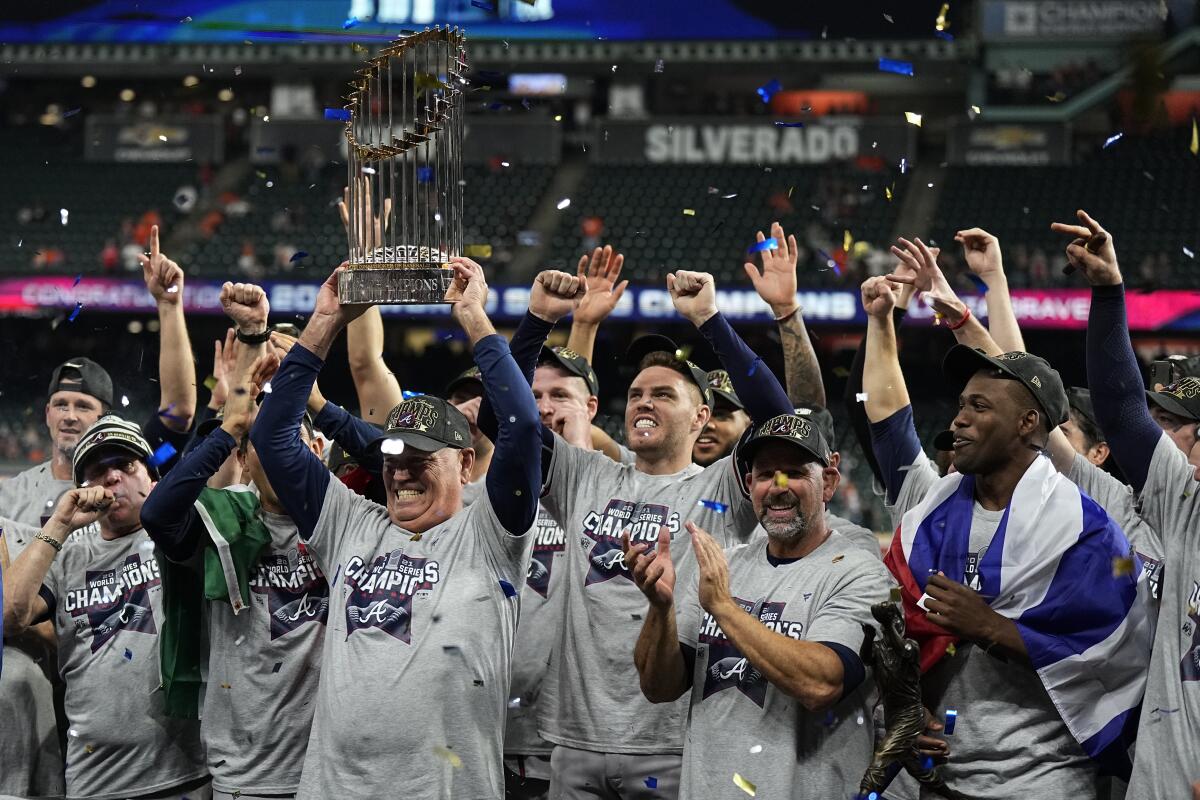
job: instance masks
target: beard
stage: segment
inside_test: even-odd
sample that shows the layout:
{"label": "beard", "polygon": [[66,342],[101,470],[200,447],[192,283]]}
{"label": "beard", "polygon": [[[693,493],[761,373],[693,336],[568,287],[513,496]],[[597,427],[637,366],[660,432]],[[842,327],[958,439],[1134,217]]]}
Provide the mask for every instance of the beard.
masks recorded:
{"label": "beard", "polygon": [[759,522],[770,538],[789,546],[798,543],[810,533],[813,527],[811,517],[805,514],[797,502],[795,516],[789,520],[773,520],[768,517],[767,510],[765,506],[759,516]]}

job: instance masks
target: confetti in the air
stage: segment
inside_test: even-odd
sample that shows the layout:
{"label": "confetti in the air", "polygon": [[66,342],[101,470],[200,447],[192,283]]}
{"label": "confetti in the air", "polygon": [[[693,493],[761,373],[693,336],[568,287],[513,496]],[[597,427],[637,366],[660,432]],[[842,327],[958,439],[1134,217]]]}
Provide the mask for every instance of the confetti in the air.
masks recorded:
{"label": "confetti in the air", "polygon": [[563,210],[570,206],[571,202],[571,198],[564,198],[558,202],[557,207],[558,210]]}
{"label": "confetti in the air", "polygon": [[394,439],[385,439],[380,446],[381,453],[385,455],[400,455],[404,450],[404,443],[402,440],[393,438]]}
{"label": "confetti in the air", "polygon": [[853,243],[852,235],[848,229],[844,230],[843,245],[843,251],[849,253],[852,247]]}
{"label": "confetti in the air", "polygon": [[906,174],[907,168],[907,163],[906,158],[902,157],[899,166],[901,174]]}
{"label": "confetti in the air", "polygon": [[147,461],[152,466],[156,467],[171,459],[177,452],[176,448],[169,442],[163,442],[153,453]]}
{"label": "confetti in the air", "polygon": [[950,7],[948,3],[944,3],[941,8],[935,22],[935,30],[939,32],[944,32],[949,26],[947,19],[947,15]]}
{"label": "confetti in the air", "polygon": [[434,754],[447,763],[453,768],[457,769],[462,767],[462,761],[460,757],[451,750],[445,747],[434,745],[433,750]]}
{"label": "confetti in the air", "polygon": [[774,475],[774,482],[777,487],[782,489],[788,487],[788,476],[783,472],[777,470]]}
{"label": "confetti in the air", "polygon": [[922,126],[922,115],[916,112],[906,111],[905,116],[907,122],[918,127]]}
{"label": "confetti in the air", "polygon": [[948,655],[953,658],[956,654],[957,650],[955,644],[952,642],[947,645],[945,652]]}
{"label": "confetti in the air", "polygon": [[944,735],[953,735],[956,721],[957,713],[956,709],[946,709],[945,713],[944,728]]}
{"label": "confetti in the air", "polygon": [[885,187],[885,195],[886,199],[890,202],[893,198],[893,191],[891,187]]}
{"label": "confetti in the air", "polygon": [[471,0],[471,5],[489,12],[494,12],[496,9],[495,5],[484,0]]}
{"label": "confetti in the air", "polygon": [[776,239],[772,238],[768,238],[763,241],[758,242],[751,246],[747,252],[751,253],[760,252],[778,249],[778,243]]}
{"label": "confetti in the air", "polygon": [[465,256],[473,258],[491,258],[493,251],[492,245],[488,244],[473,244],[465,246]]}
{"label": "confetti in the air", "polygon": [[60,215],[61,223],[64,227],[68,224],[69,212],[67,208],[60,209]]}
{"label": "confetti in the air", "polygon": [[[123,407],[128,407],[129,403],[129,399],[126,395],[122,395],[121,399],[121,403]],[[215,386],[215,377],[213,380]]]}
{"label": "confetti in the air", "polygon": [[728,512],[728,505],[714,500],[704,499],[700,499],[697,504],[698,505],[722,514]]}
{"label": "confetti in the air", "polygon": [[126,648],[124,651],[124,657],[126,661],[132,661],[133,657],[133,653],[130,649]]}
{"label": "confetti in the air", "polygon": [[349,29],[359,24],[360,20],[356,17],[350,17],[343,22],[343,29]]}
{"label": "confetti in the air", "polygon": [[350,111],[346,109],[336,108],[324,108],[324,118],[328,120],[350,121],[351,117]]}
{"label": "confetti in the air", "polygon": [[650,776],[644,779],[644,782],[646,787],[650,789],[656,789],[658,786],[658,781],[656,777]]}
{"label": "confetti in the air", "polygon": [[295,263],[299,261],[304,258],[308,257],[309,254],[305,251],[299,250],[294,253],[290,259],[290,263]]}
{"label": "confetti in the air", "polygon": [[1123,137],[1123,132],[1119,132],[1107,138],[1103,145],[1103,148],[1107,148],[1119,140]]}
{"label": "confetti in the air", "polygon": [[663,59],[658,59],[655,64],[654,69],[654,73],[662,73],[664,70],[664,63]]}
{"label": "confetti in the air", "polygon": [[856,402],[864,403],[868,401],[868,393],[864,392],[856,393]]}
{"label": "confetti in the air", "polygon": [[506,598],[517,597],[517,591],[509,581],[503,579],[499,579],[499,584]]}
{"label": "confetti in the air", "polygon": [[685,208],[682,213],[687,216],[695,216],[695,209]]}
{"label": "confetti in the air", "polygon": [[979,276],[969,272],[968,277],[979,291],[981,293],[985,294],[988,290],[987,284]]}
{"label": "confetti in the air", "polygon": [[1130,556],[1117,557],[1112,559],[1112,573],[1113,577],[1122,577],[1133,573],[1135,564],[1134,559]]}
{"label": "confetti in the air", "polygon": [[790,122],[776,121],[774,124],[779,127],[797,128],[801,128],[805,127],[804,122]]}
{"label": "confetti in the air", "polygon": [[1196,119],[1193,117],[1192,135],[1189,149],[1194,156],[1200,153],[1200,131],[1198,131]]}
{"label": "confetti in the air", "polygon": [[890,602],[900,602],[902,599],[902,590],[898,587],[892,587],[890,590]]}
{"label": "confetti in the air", "polygon": [[756,796],[756,786],[738,773],[734,773],[733,778],[734,784],[744,791],[747,794],[752,797]]}
{"label": "confetti in the air", "polygon": [[878,70],[908,76],[914,76],[913,65],[909,62],[884,58],[878,59]]}
{"label": "confetti in the air", "polygon": [[67,320],[69,322],[74,322],[79,315],[83,307],[83,303],[77,301],[74,309],[69,316]]}
{"label": "confetti in the air", "polygon": [[1185,245],[1182,249],[1184,255],[1191,259],[1194,259],[1194,252]]}
{"label": "confetti in the air", "polygon": [[774,79],[764,85],[758,88],[757,92],[764,103],[769,103],[774,94],[778,92],[782,89],[782,85],[778,79]]}

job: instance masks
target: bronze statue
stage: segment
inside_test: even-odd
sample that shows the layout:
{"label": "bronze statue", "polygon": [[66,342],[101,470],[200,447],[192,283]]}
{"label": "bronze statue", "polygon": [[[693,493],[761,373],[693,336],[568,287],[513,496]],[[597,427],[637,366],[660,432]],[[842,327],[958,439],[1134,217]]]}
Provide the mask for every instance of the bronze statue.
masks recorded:
{"label": "bronze statue", "polygon": [[920,755],[917,740],[926,728],[926,712],[921,697],[919,645],[906,637],[903,613],[899,602],[885,601],[872,605],[872,615],[879,622],[882,636],[874,638],[871,650],[875,678],[883,699],[885,734],[861,782],[859,797],[880,796],[901,768],[907,770],[918,782],[944,797],[957,798],[961,796],[946,786],[938,766],[931,757]]}

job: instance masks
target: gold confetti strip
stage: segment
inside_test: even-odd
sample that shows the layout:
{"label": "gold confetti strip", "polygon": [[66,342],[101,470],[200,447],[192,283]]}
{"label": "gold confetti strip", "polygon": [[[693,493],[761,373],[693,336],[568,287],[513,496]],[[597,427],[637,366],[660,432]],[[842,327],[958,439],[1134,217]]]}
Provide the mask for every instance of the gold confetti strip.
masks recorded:
{"label": "gold confetti strip", "polygon": [[465,256],[473,258],[491,258],[493,251],[492,245],[488,244],[472,244],[465,247]]}
{"label": "gold confetti strip", "polygon": [[916,112],[906,111],[905,116],[907,122],[920,128],[922,124],[922,115]]}
{"label": "gold confetti strip", "polygon": [[774,477],[775,485],[780,488],[788,488],[788,479],[785,473],[781,471],[776,471]]}
{"label": "gold confetti strip", "polygon": [[898,587],[892,587],[890,591],[890,598],[891,602],[900,602],[902,599],[902,590]]}
{"label": "gold confetti strip", "polygon": [[844,230],[843,243],[843,251],[849,253],[852,247],[853,241],[850,231],[847,229]]}
{"label": "gold confetti strip", "polygon": [[756,796],[756,786],[754,784],[737,773],[734,773],[733,778],[734,784],[752,797]]}
{"label": "gold confetti strip", "polygon": [[1200,133],[1198,133],[1196,118],[1193,118],[1192,136],[1189,150],[1194,156],[1200,153]]}
{"label": "gold confetti strip", "polygon": [[217,383],[217,379],[213,376],[210,375],[204,379],[203,384],[207,390],[208,389],[211,392]]}
{"label": "gold confetti strip", "polygon": [[949,3],[944,3],[941,8],[935,22],[935,29],[940,32],[944,31],[949,27],[949,23],[947,21],[947,15],[950,7]]}
{"label": "gold confetti strip", "polygon": [[956,647],[954,643],[947,644],[946,651],[945,651],[949,656],[954,657],[956,654]]}
{"label": "gold confetti strip", "polygon": [[1112,573],[1113,577],[1121,577],[1132,574],[1134,570],[1134,559],[1128,555],[1123,557],[1117,557],[1112,560]]}
{"label": "gold confetti strip", "polygon": [[893,198],[893,191],[891,187],[885,187],[885,193],[886,199],[890,202]]}
{"label": "gold confetti strip", "polygon": [[690,216],[695,216],[695,209],[685,208],[683,211],[683,215]]}
{"label": "gold confetti strip", "polygon": [[433,749],[434,754],[448,763],[453,768],[457,769],[462,767],[462,760],[457,754],[445,747],[439,746],[434,746]]}

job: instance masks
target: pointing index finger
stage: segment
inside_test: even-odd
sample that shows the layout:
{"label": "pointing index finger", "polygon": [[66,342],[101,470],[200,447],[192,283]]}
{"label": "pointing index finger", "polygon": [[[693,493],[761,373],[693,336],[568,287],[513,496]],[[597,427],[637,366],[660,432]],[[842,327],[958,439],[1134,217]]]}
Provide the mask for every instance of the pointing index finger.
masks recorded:
{"label": "pointing index finger", "polygon": [[157,225],[151,227],[150,244],[151,258],[157,260],[160,255],[159,233],[159,229]]}

